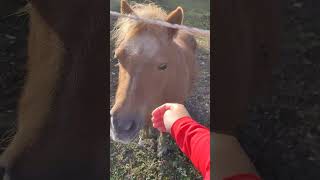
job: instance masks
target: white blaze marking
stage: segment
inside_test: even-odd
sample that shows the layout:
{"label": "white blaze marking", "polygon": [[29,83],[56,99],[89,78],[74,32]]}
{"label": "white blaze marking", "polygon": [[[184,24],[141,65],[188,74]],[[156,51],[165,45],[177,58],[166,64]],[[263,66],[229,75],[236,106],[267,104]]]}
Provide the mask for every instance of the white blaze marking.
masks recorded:
{"label": "white blaze marking", "polygon": [[140,54],[146,56],[147,58],[151,58],[152,57],[158,52],[159,48],[159,43],[156,38],[149,34],[142,34],[142,35],[135,37],[128,41],[128,43],[126,49],[130,56],[131,55],[136,55]]}

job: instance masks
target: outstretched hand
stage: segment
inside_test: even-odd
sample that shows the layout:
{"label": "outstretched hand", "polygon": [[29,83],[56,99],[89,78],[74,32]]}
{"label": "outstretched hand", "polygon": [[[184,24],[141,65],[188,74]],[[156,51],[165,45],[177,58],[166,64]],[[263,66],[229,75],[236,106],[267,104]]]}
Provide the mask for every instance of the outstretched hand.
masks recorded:
{"label": "outstretched hand", "polygon": [[184,105],[180,104],[172,103],[168,103],[164,104],[155,109],[152,113],[152,117],[153,127],[158,129],[159,131],[164,132],[171,132],[171,128],[175,121],[183,117],[190,116],[187,110]]}

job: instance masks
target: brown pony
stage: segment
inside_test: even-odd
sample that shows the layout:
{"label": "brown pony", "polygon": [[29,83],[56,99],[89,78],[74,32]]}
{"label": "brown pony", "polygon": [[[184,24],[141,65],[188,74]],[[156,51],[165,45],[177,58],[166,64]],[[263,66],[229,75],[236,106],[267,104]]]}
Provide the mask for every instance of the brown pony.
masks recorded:
{"label": "brown pony", "polygon": [[106,103],[105,99],[107,90],[105,78],[106,74],[107,44],[104,38],[106,34],[106,17],[105,13],[106,1],[102,0],[91,1],[87,0],[73,0],[69,1],[59,0],[31,0],[30,19],[30,29],[28,45],[28,57],[27,66],[28,72],[24,89],[19,105],[17,132],[9,146],[0,157],[0,167],[5,169],[4,179],[8,180],[23,179],[43,180],[64,179],[104,179],[107,171],[105,153],[106,133],[108,129],[106,119]]}
{"label": "brown pony", "polygon": [[[121,18],[116,22],[113,34],[113,38],[116,44],[115,55],[119,62],[119,75],[118,86],[115,99],[115,103],[111,111],[111,122],[110,133],[113,140],[124,143],[130,143],[144,126],[149,127],[151,120],[151,114],[152,110],[163,103],[170,102],[184,103],[186,97],[190,94],[193,80],[195,79],[197,70],[196,53],[197,44],[193,36],[183,31],[140,22],[127,18]],[[126,1],[121,0],[121,14],[133,14],[143,18],[163,20],[170,23],[181,24],[183,20],[183,10],[180,6],[167,15],[166,12],[154,4],[135,4],[131,7]]]}

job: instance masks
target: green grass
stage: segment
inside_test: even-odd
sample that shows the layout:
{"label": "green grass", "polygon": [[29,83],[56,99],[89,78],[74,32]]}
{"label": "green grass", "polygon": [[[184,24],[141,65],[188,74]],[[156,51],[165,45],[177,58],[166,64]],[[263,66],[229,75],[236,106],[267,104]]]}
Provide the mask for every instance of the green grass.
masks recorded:
{"label": "green grass", "polygon": [[159,159],[156,152],[157,142],[155,139],[147,139],[145,143],[145,147],[139,147],[136,141],[133,143],[125,145],[118,143],[112,142],[110,151],[111,153],[110,157],[111,159],[111,170],[110,168],[111,179],[187,179],[201,179],[200,175],[193,167],[191,163],[180,151],[171,139],[169,143],[171,148],[170,153],[165,158]]}
{"label": "green grass", "polygon": [[[194,168],[189,159],[187,159],[183,153],[178,149],[175,143],[171,138],[169,139],[170,152],[166,157],[159,159],[157,156],[157,139],[147,139],[144,147],[139,147],[137,143],[137,139],[132,143],[126,145],[118,143],[112,141],[110,144],[110,159],[111,157],[110,179],[114,180],[127,179],[162,179],[167,180],[171,179],[188,180],[202,179],[201,175]],[[159,5],[167,11],[174,10],[177,6],[181,6],[185,12],[184,24],[186,25],[204,29],[210,29],[210,4],[209,0],[156,0],[155,3]],[[210,50],[209,40],[205,37],[196,37],[199,47],[200,56],[208,57]],[[119,12],[119,4],[120,0],[111,0],[110,3],[111,10]],[[117,71],[113,66],[114,61],[111,61],[111,71]],[[113,50],[113,45],[111,41],[111,53]],[[146,2],[139,0],[135,2]],[[112,59],[111,55],[110,59]]]}

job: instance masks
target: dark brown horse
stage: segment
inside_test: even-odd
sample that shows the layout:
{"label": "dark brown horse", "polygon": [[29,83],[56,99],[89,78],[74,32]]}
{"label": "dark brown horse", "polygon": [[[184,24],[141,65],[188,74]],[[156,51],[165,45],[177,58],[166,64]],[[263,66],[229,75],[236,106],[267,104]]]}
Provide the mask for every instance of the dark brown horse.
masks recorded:
{"label": "dark brown horse", "polygon": [[27,68],[28,72],[24,89],[19,104],[17,132],[9,146],[1,156],[0,161],[0,166],[5,169],[5,178],[10,180],[23,179],[43,180],[72,179],[105,179],[107,170],[106,151],[107,124],[106,87],[107,65],[107,41],[105,40],[107,33],[106,5],[107,1],[103,0],[92,1],[88,0],[72,0],[68,1],[60,0],[31,0],[30,25]]}

